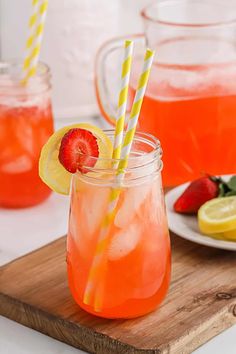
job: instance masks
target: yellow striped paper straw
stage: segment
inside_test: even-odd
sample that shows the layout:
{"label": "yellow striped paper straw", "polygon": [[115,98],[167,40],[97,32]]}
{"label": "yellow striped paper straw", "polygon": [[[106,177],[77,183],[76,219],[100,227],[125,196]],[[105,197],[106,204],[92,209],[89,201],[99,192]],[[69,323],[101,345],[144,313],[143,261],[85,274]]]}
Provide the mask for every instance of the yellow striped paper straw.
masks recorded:
{"label": "yellow striped paper straw", "polygon": [[[35,75],[37,68],[39,57],[44,30],[47,11],[48,4],[48,0],[34,0],[32,4],[36,7],[37,12],[33,19],[38,23],[34,27],[34,31],[31,37],[27,41],[27,46],[28,50],[27,55],[25,59],[23,68],[24,72],[24,76],[23,83],[27,83],[30,78]],[[37,2],[37,6],[33,4]]]}
{"label": "yellow striped paper straw", "polygon": [[138,82],[138,86],[136,92],[132,107],[124,140],[122,147],[121,155],[121,159],[119,163],[118,170],[118,176],[123,175],[123,169],[127,167],[128,162],[128,158],[131,150],[133,140],[135,133],[138,120],[145,92],[152,64],[155,52],[147,48],[145,55],[143,67],[141,75]]}
{"label": "yellow striped paper straw", "polygon": [[26,43],[26,50],[25,57],[23,65],[24,72],[29,65],[30,63],[30,57],[31,49],[33,45],[35,37],[35,31],[37,23],[38,11],[39,0],[32,0],[32,13],[29,20],[28,26],[29,28],[28,32],[28,37]]}
{"label": "yellow striped paper straw", "polygon": [[[98,241],[96,247],[95,254],[91,265],[85,290],[84,295],[83,302],[88,305],[91,304],[91,295],[94,288],[96,279],[99,272],[99,267],[101,266],[103,259],[105,250],[106,250],[109,243],[108,237],[109,229],[112,223],[115,216],[115,210],[117,201],[120,193],[120,189],[114,188],[111,192],[109,199],[109,203],[107,212],[102,222]],[[97,297],[97,292],[96,295],[94,307],[95,311],[99,312],[101,307],[101,302],[99,297]]]}
{"label": "yellow striped paper straw", "polygon": [[[142,104],[147,84],[154,55],[154,52],[149,49],[147,49],[144,60],[144,63],[142,71],[138,84],[128,123],[127,130],[122,147],[121,154],[122,158],[119,163],[117,174],[117,182],[120,184],[123,178],[125,168],[127,167],[129,154],[131,149],[132,144]],[[109,198],[108,210],[102,223],[98,242],[96,247],[95,254],[90,270],[83,300],[85,304],[90,304],[91,300],[91,294],[101,265],[104,258],[105,252],[109,244],[109,228],[115,217],[116,208],[120,193],[120,188],[113,188]],[[94,307],[95,311],[99,312],[101,308],[101,300],[96,293]]]}
{"label": "yellow striped paper straw", "polygon": [[[124,44],[124,56],[122,65],[121,80],[121,84],[119,93],[118,106],[118,112],[116,122],[114,137],[113,149],[113,153],[112,158],[115,159],[119,159],[120,157],[121,149],[122,145],[125,120],[126,109],[127,105],[129,84],[131,69],[133,49],[133,41],[127,39]],[[110,219],[110,215],[108,215],[108,218],[104,220],[104,223],[101,229],[101,239],[104,239],[109,230],[109,226],[111,222]],[[96,289],[95,298],[95,309],[99,310],[101,306],[99,302],[103,289],[103,284],[99,284],[99,288]],[[113,166],[113,168],[116,168],[118,163],[116,161]],[[113,208],[110,202],[109,204],[109,208]],[[114,198],[113,194],[111,192],[111,197]]]}
{"label": "yellow striped paper straw", "polygon": [[121,81],[121,85],[119,94],[118,107],[118,113],[116,123],[113,148],[113,152],[112,159],[119,159],[120,155],[123,138],[123,132],[124,128],[125,118],[127,103],[129,83],[131,68],[133,48],[133,41],[126,40],[124,46],[124,57],[122,65]]}
{"label": "yellow striped paper straw", "polygon": [[[114,137],[113,152],[112,159],[119,159],[120,155],[123,138],[123,134],[127,102],[129,81],[130,77],[131,67],[133,48],[133,41],[126,40],[124,44],[124,56],[122,66],[121,79],[121,83],[118,102],[118,112],[117,117]],[[96,254],[103,254],[99,251],[104,247],[103,244],[105,241],[110,224],[112,220],[112,215],[110,215],[109,210],[112,212],[112,206],[110,202],[109,204],[108,212],[102,223],[101,228],[99,239],[96,250]],[[94,279],[96,279],[96,268],[95,270],[95,274],[93,274],[96,262],[98,262],[99,255],[96,260],[94,258],[94,263],[90,270],[89,276],[89,280],[87,285],[84,297],[84,302],[88,304],[90,303],[90,294],[93,288],[94,284]],[[116,168],[116,165],[114,164],[113,168]],[[112,190],[111,197],[113,194]]]}

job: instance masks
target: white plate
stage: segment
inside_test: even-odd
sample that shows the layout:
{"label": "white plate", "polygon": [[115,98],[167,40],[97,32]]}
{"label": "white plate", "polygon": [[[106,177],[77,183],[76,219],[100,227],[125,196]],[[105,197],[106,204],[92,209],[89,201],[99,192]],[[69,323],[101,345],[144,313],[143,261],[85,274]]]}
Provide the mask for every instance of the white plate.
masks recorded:
{"label": "white plate", "polygon": [[[212,247],[223,249],[227,250],[236,251],[236,242],[227,241],[214,239],[204,235],[200,233],[197,222],[197,217],[195,216],[184,215],[174,212],[173,208],[173,204],[186,188],[189,183],[184,184],[179,186],[173,189],[167,193],[165,198],[166,202],[167,213],[169,226],[170,230],[179,236],[190,241],[207,246]],[[230,176],[221,176],[227,178]]]}

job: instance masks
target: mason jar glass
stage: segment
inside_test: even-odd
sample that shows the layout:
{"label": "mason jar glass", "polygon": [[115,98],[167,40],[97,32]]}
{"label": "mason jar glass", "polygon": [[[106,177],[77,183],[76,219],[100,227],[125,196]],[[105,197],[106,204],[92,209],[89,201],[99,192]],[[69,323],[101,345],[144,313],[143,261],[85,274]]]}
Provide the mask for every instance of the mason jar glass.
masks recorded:
{"label": "mason jar glass", "polygon": [[[81,308],[95,315],[108,318],[130,318],[143,315],[155,309],[164,298],[168,289],[170,278],[170,245],[161,178],[162,163],[161,158],[161,149],[159,141],[151,135],[143,133],[136,133],[133,144],[128,166],[123,172],[122,179],[118,181],[116,171],[112,166],[117,165],[120,160],[106,160],[96,159],[95,167],[85,167],[87,173],[83,174],[78,172],[72,177],[71,196],[71,203],[67,244],[67,264],[69,284],[72,295]],[[117,198],[115,203],[111,199],[111,195],[115,190]],[[107,134],[112,138],[114,131]]]}
{"label": "mason jar glass", "polygon": [[46,64],[39,63],[36,75],[30,79],[26,86],[22,82],[22,62],[14,62],[0,62],[0,207],[4,207],[15,208],[33,206],[45,200],[51,193],[49,189],[40,179],[38,173],[38,162],[41,149],[49,137],[53,132],[53,119],[51,103],[51,79],[50,70]]}

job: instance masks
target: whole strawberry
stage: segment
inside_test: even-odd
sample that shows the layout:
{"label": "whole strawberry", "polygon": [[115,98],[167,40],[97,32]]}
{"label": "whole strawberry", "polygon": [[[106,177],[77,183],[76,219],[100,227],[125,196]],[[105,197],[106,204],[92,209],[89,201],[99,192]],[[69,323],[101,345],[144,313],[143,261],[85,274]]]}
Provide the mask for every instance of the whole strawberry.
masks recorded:
{"label": "whole strawberry", "polygon": [[219,195],[219,188],[220,180],[215,177],[208,176],[204,176],[190,183],[186,190],[183,193],[176,201],[174,204],[174,210],[179,213],[190,214],[195,214],[202,205],[209,200],[213,199]]}

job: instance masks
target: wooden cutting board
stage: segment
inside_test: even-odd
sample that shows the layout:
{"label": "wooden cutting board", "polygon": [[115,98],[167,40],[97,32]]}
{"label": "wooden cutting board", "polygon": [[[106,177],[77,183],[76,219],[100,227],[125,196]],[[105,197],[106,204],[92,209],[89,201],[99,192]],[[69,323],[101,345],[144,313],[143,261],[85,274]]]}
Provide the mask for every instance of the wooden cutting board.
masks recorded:
{"label": "wooden cutting board", "polygon": [[183,354],[190,353],[208,340],[236,322],[236,253],[208,248],[194,244],[172,235],[173,261],[172,283],[169,293],[164,303],[157,311],[139,319],[129,320],[107,320],[94,317],[86,313],[77,306],[70,295],[67,285],[65,254],[65,237],[8,264],[0,269],[0,314],[66,343],[92,353],[107,354],[121,353],[166,354]]}

